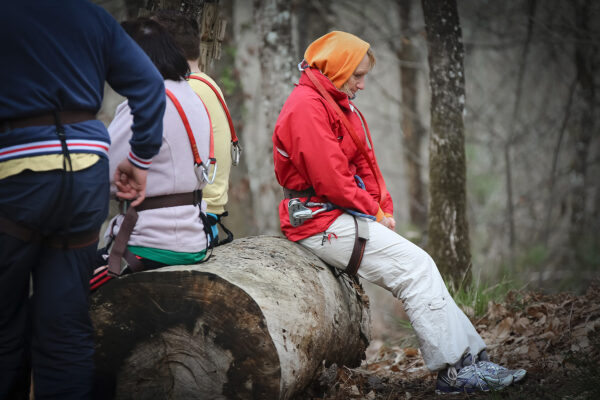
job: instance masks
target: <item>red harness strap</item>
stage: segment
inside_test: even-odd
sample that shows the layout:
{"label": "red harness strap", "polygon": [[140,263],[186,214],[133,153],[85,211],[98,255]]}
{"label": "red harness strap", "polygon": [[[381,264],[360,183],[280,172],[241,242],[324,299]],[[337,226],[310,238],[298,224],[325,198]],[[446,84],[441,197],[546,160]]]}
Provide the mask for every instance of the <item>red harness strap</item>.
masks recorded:
{"label": "red harness strap", "polygon": [[230,130],[232,143],[237,146],[238,140],[234,127],[231,115],[227,106],[224,100],[219,92],[215,86],[211,82],[204,78],[199,76],[194,75],[190,75],[189,78],[201,81],[205,84],[213,91],[221,105],[226,115]]}
{"label": "red harness strap", "polygon": [[[172,102],[177,110],[181,118],[187,133],[189,141],[191,146],[194,159],[194,162],[196,166],[204,165],[201,160],[193,133],[189,122],[183,108],[180,103],[175,96],[170,90],[166,89],[166,94]],[[210,131],[210,139],[209,160],[210,164],[215,164],[216,160],[214,156],[214,147],[213,134],[212,123],[207,109],[206,111],[209,119]]]}
{"label": "red harness strap", "polygon": [[383,191],[381,194],[381,198],[385,197],[388,193],[384,180],[376,159],[374,147],[369,128],[366,120],[360,110],[351,103],[354,108],[360,117],[362,123],[364,127],[364,130],[368,139],[370,147],[373,153],[374,162],[374,166],[378,174],[379,182],[383,182]]}
{"label": "red harness strap", "polygon": [[[366,129],[370,144],[373,151],[373,161],[358,137],[354,129],[338,105],[313,74],[315,73],[310,68],[306,68],[304,71],[322,96],[323,96],[336,112],[342,123],[350,135],[356,146],[366,160],[371,170],[378,185],[379,193],[379,201],[381,201],[387,192],[384,181],[382,177],[376,162],[370,134],[367,129]],[[363,126],[367,127],[365,122]]]}

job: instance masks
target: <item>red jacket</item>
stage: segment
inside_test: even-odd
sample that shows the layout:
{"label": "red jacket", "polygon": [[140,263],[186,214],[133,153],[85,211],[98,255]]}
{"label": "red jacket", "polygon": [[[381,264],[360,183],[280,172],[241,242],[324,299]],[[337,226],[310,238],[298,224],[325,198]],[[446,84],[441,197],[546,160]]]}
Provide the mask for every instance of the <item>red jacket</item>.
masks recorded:
{"label": "red jacket", "polygon": [[[279,115],[273,134],[273,153],[276,178],[281,186],[298,191],[313,188],[316,194],[310,200],[317,202],[330,202],[340,207],[351,209],[370,215],[377,215],[380,207],[387,214],[393,214],[393,206],[391,198],[387,192],[379,203],[379,188],[368,163],[354,143],[333,108],[319,93],[304,72],[298,84],[287,99]],[[297,241],[326,230],[343,211],[338,209],[318,214],[297,227],[291,227],[287,206],[289,199],[283,199],[279,206],[281,230],[289,240]],[[337,89],[329,80],[316,69],[312,69],[315,76],[341,108],[374,162],[374,156],[367,143],[361,120],[352,107],[347,95]],[[354,175],[358,175],[364,182],[366,190],[357,186]]]}

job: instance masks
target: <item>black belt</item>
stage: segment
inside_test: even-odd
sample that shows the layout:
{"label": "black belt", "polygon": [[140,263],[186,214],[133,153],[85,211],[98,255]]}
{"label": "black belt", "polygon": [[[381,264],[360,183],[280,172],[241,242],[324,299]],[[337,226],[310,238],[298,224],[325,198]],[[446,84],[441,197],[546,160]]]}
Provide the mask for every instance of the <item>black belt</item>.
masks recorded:
{"label": "black belt", "polygon": [[58,121],[62,124],[70,124],[82,122],[95,119],[96,115],[94,112],[86,110],[64,110],[66,111],[52,112],[48,112],[30,116],[24,117],[0,120],[0,131],[4,133],[16,129],[34,126],[41,126],[56,125],[58,116]]}
{"label": "black belt", "polygon": [[25,242],[40,242],[46,246],[54,248],[79,248],[87,246],[98,241],[99,231],[95,230],[78,233],[74,233],[67,235],[54,234],[48,235],[41,235],[38,231],[16,223],[4,217],[0,216],[0,231],[8,235]]}
{"label": "black belt", "polygon": [[307,197],[311,197],[316,195],[314,188],[310,187],[306,189],[302,190],[295,190],[283,187],[283,190],[284,198],[289,199],[294,198]]}

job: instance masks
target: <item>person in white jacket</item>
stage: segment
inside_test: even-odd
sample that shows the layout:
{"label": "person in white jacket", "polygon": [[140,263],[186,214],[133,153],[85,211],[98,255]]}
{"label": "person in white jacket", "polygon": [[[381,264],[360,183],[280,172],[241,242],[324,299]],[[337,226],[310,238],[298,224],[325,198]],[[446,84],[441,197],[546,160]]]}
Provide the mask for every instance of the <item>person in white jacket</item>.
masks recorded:
{"label": "person in white jacket", "polygon": [[[147,18],[140,18],[133,21],[126,21],[121,25],[148,55],[164,78],[167,98],[163,124],[163,141],[159,153],[154,157],[147,174],[146,200],[137,209],[143,208],[148,199],[177,194],[197,194],[207,184],[206,173],[196,173],[203,168],[197,165],[198,156],[204,164],[209,160],[211,137],[210,120],[202,101],[185,81],[190,69],[185,58],[170,36],[160,24]],[[190,202],[184,205],[166,206],[138,211],[138,217],[127,241],[126,253],[130,256],[125,258],[130,265],[132,256],[140,262],[140,269],[149,269],[167,265],[193,264],[202,261],[206,256],[208,243],[201,214],[207,207],[198,195],[197,204]],[[132,111],[126,101],[119,105],[114,118],[108,129],[112,143],[109,153],[111,177],[116,170],[117,162],[129,153],[132,121]],[[105,234],[108,240],[117,238],[125,217],[122,213],[112,220]],[[116,186],[111,181],[111,193],[116,193]]]}

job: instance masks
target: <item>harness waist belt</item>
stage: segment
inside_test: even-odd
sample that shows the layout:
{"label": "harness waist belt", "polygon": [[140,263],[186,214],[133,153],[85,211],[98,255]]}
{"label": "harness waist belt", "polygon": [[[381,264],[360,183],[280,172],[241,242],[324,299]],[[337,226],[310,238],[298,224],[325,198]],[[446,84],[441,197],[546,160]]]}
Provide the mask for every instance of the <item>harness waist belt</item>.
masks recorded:
{"label": "harness waist belt", "polygon": [[153,209],[189,205],[195,205],[200,203],[202,199],[201,191],[198,190],[193,192],[163,195],[146,198],[142,203],[135,208],[137,212]]}
{"label": "harness waist belt", "polygon": [[283,187],[283,190],[284,198],[289,199],[303,197],[311,197],[316,195],[314,188],[310,187],[306,189],[302,190],[295,190]]}
{"label": "harness waist belt", "polygon": [[[130,237],[138,218],[138,211],[187,205],[195,205],[200,204],[202,197],[202,190],[197,190],[193,192],[165,195],[150,197],[145,199],[141,204],[136,207],[129,207],[126,212],[118,233],[115,238],[114,243],[109,254],[108,267],[109,272],[113,275],[118,276],[122,274],[121,259],[125,257],[127,253],[127,245]],[[135,270],[139,267],[131,265]]]}
{"label": "harness waist belt", "polygon": [[[48,112],[26,117],[10,119],[0,120],[0,128],[5,132],[16,129],[34,126],[41,126],[54,125],[57,123],[54,112]],[[66,110],[57,112],[60,124],[70,124],[82,122],[95,119],[97,115],[93,112],[88,110]]]}
{"label": "harness waist belt", "polygon": [[57,248],[79,248],[87,246],[98,241],[99,234],[99,230],[95,230],[78,233],[73,233],[66,235],[56,234],[46,235],[42,235],[37,231],[14,222],[4,217],[0,216],[0,232],[1,232],[25,242],[33,242],[38,241],[48,247]]}

